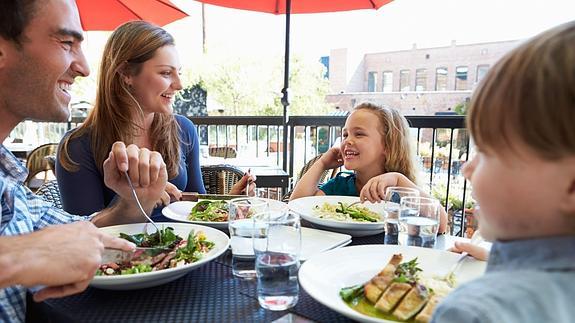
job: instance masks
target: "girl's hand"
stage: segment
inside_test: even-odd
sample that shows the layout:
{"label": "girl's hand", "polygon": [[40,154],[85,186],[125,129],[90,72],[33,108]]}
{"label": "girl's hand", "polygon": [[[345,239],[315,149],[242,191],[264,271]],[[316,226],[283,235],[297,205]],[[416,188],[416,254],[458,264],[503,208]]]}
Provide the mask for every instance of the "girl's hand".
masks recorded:
{"label": "girl's hand", "polygon": [[155,207],[168,206],[171,202],[172,201],[178,201],[180,200],[182,195],[181,192],[176,186],[169,182],[167,182],[166,185],[165,190],[159,200],[156,202]]}
{"label": "girl's hand", "polygon": [[[231,189],[229,192],[230,195],[242,195],[255,196],[255,190],[256,186],[255,182],[256,180],[256,176],[252,174],[248,171]],[[246,194],[246,191],[246,187],[248,187],[248,190]],[[248,185],[248,181],[249,183],[249,188]]]}
{"label": "girl's hand", "polygon": [[340,167],[343,165],[343,157],[341,151],[339,147],[333,147],[323,154],[319,161],[323,164],[325,170],[326,169],[332,169]]}
{"label": "girl's hand", "polygon": [[449,249],[449,251],[459,253],[466,252],[470,255],[478,260],[485,261],[487,261],[489,254],[488,250],[482,247],[475,244],[464,242],[455,242],[455,246]]}
{"label": "girl's hand", "polygon": [[364,185],[360,193],[360,201],[369,201],[373,203],[377,202],[384,201],[385,197],[385,192],[387,187],[398,186],[399,176],[395,173],[386,173],[372,178]]}

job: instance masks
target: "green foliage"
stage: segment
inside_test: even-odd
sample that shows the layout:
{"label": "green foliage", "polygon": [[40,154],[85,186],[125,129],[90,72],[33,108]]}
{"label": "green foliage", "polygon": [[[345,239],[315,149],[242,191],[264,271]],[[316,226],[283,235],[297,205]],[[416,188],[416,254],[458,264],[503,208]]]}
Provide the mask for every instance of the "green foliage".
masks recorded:
{"label": "green foliage", "polygon": [[[283,108],[281,101],[281,89],[283,85],[283,60],[277,59],[246,57],[237,56],[231,59],[229,57],[207,59],[213,68],[203,71],[202,78],[205,82],[209,97],[224,107],[224,115],[283,115]],[[325,101],[325,96],[328,92],[328,82],[323,76],[325,67],[320,62],[308,62],[296,57],[291,60],[290,71],[290,87],[289,94],[290,108],[289,113],[293,115],[316,114],[323,114],[329,111],[329,106]]]}
{"label": "green foliage", "polygon": [[469,103],[468,105],[468,100],[465,100],[465,101],[458,103],[453,109],[453,111],[459,115],[465,115],[467,114]]}
{"label": "green foliage", "polygon": [[[187,59],[180,77],[183,87],[189,87],[197,83],[208,92],[208,101],[214,102],[223,108],[223,115],[261,115],[278,116],[283,114],[283,108],[281,104],[284,70],[284,64],[283,57],[265,55],[261,57],[225,52],[219,55],[210,53],[193,59]],[[330,105],[325,102],[325,97],[329,90],[328,80],[324,78],[325,68],[318,60],[308,60],[293,54],[290,61],[289,94],[290,107],[289,111],[290,115],[321,115],[330,111]],[[73,90],[73,102],[83,101],[94,102],[97,86],[96,78],[99,62],[95,61],[90,64],[92,72],[88,78],[77,78]]]}
{"label": "green foliage", "polygon": [[[455,210],[462,210],[462,201],[460,198],[461,192],[450,192],[448,200],[448,209]],[[436,184],[432,190],[431,195],[440,201],[441,205],[445,207],[445,203],[446,197],[445,198],[446,188],[446,184]],[[475,202],[470,196],[466,196],[466,200],[465,207],[467,209],[471,209],[475,206]]]}

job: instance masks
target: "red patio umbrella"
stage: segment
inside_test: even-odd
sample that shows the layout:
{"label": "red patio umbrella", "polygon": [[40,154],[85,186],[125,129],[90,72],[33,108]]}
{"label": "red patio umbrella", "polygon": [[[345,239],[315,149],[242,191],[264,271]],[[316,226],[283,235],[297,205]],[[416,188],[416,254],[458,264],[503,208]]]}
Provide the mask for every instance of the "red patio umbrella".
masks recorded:
{"label": "red patio umbrella", "polygon": [[187,14],[179,9],[168,0],[101,0],[97,1],[91,0],[76,0],[80,16],[82,27],[85,31],[109,31],[113,30],[124,22],[135,20],[144,20],[162,26],[169,23],[187,16]]}
{"label": "red patio umbrella", "polygon": [[[288,97],[289,79],[289,53],[290,31],[290,14],[295,13],[299,14],[306,13],[315,13],[345,11],[364,9],[372,9],[376,10],[394,0],[195,0],[204,3],[231,8],[270,13],[275,14],[286,14],[286,18],[284,76],[284,86],[282,90],[283,95],[281,100],[283,108],[284,143],[287,143],[287,124],[289,120],[289,115],[288,111],[289,103]],[[283,168],[287,171],[287,149],[283,149]]]}

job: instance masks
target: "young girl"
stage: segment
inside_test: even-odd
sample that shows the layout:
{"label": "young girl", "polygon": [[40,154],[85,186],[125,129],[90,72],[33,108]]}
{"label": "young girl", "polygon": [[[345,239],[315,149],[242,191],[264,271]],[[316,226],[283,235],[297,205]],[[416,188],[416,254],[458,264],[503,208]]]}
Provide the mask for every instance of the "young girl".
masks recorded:
{"label": "young girl", "polygon": [[[410,145],[408,121],[395,110],[384,108],[368,103],[362,103],[356,107],[347,119],[342,132],[342,141],[340,147],[333,147],[327,152],[304,174],[295,187],[290,199],[295,199],[300,197],[318,195],[334,195],[359,196],[362,201],[378,202],[384,200],[386,187],[397,186],[419,189],[421,196],[428,196],[414,183],[416,179],[413,152]],[[342,166],[355,172],[339,172],[337,176],[318,188],[318,183],[322,173],[326,170],[336,168]],[[444,233],[447,222],[447,213],[441,208],[439,232]]]}

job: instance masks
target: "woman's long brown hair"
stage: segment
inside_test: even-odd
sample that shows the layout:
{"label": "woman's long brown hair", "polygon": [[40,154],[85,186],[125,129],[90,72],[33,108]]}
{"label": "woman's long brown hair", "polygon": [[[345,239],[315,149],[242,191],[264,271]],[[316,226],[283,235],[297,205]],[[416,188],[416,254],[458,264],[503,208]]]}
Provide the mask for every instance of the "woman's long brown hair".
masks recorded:
{"label": "woman's long brown hair", "polygon": [[[122,25],[115,30],[107,41],[100,66],[97,95],[94,107],[83,124],[71,132],[60,147],[60,162],[67,171],[77,171],[79,165],[71,159],[68,150],[69,142],[86,134],[90,135],[91,147],[98,170],[103,174],[103,162],[107,157],[114,142],[119,141],[129,144],[134,142],[135,134],[143,129],[135,121],[136,116],[143,115],[142,109],[131,93],[124,81],[124,75],[137,75],[141,70],[143,63],[154,57],[156,50],[162,47],[174,45],[174,40],[171,35],[161,28],[143,21],[132,21]],[[166,163],[169,178],[177,177],[179,161],[180,151],[178,135],[179,127],[173,115],[155,113],[148,135],[151,143],[151,149],[159,152]]]}

